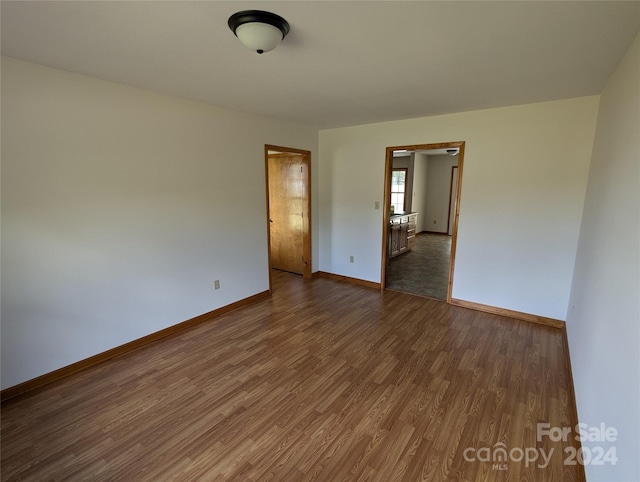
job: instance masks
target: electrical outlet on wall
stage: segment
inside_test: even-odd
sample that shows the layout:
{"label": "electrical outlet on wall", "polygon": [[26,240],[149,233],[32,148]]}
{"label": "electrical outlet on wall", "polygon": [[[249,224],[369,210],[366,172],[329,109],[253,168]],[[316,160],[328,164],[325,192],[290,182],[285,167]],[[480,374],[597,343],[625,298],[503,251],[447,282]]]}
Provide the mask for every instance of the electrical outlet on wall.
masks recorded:
{"label": "electrical outlet on wall", "polygon": [[220,289],[220,282],[219,280],[215,280],[214,283],[214,290],[216,290]]}
{"label": "electrical outlet on wall", "polygon": [[354,263],[354,256],[350,256],[349,259],[350,263]]}
{"label": "electrical outlet on wall", "polygon": [[374,204],[374,208],[375,210],[379,210],[380,203],[378,202],[380,201],[375,201]]}

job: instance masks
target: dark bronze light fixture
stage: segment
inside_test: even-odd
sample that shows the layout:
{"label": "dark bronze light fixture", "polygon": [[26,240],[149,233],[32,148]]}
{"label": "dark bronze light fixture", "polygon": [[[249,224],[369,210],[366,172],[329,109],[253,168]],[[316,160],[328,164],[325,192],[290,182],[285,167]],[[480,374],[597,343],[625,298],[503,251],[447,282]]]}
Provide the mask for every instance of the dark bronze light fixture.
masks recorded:
{"label": "dark bronze light fixture", "polygon": [[244,45],[260,54],[273,50],[285,37],[288,33],[290,29],[288,22],[283,18],[275,14],[269,12],[257,10],[248,10],[235,13],[229,18],[228,23],[229,27]]}

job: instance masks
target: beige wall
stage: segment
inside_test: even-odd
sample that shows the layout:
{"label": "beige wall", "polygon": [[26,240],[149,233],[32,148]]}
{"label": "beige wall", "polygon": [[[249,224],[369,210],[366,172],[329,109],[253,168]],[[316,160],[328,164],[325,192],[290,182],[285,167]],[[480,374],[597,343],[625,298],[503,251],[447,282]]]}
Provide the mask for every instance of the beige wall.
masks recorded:
{"label": "beige wall", "polygon": [[434,156],[428,156],[428,170],[429,174],[427,182],[426,198],[423,209],[425,214],[424,221],[425,219],[424,230],[439,233],[447,233],[449,213],[451,181],[451,173],[452,167],[458,165],[458,156],[453,157],[448,155],[438,155]]}
{"label": "beige wall", "polygon": [[414,171],[413,194],[413,203],[414,211],[418,212],[416,223],[416,232],[420,233],[428,228],[425,221],[425,209],[428,185],[428,155],[420,153],[414,153]]}
{"label": "beige wall", "polygon": [[[264,143],[312,150],[312,192],[317,193],[317,130],[278,122],[10,59],[2,58],[2,388],[11,386],[209,311],[268,289],[264,164]],[[317,196],[314,202],[314,269],[318,266]],[[213,280],[221,280],[221,290],[213,291]]]}
{"label": "beige wall", "polygon": [[640,38],[639,35],[602,92],[577,255],[567,320],[567,327],[579,419],[590,426],[597,427],[602,423],[619,431],[616,442],[583,442],[583,446],[595,452],[597,447],[617,450],[617,464],[588,465],[586,469],[588,481],[640,481],[640,323]]}
{"label": "beige wall", "polygon": [[[320,131],[320,270],[380,282],[382,211],[374,209],[374,201],[383,201],[385,153],[386,147],[456,141],[466,141],[458,244],[453,296],[461,299],[559,319],[565,319],[597,113],[598,96],[581,98]],[[349,263],[349,255],[355,256],[356,263]]]}

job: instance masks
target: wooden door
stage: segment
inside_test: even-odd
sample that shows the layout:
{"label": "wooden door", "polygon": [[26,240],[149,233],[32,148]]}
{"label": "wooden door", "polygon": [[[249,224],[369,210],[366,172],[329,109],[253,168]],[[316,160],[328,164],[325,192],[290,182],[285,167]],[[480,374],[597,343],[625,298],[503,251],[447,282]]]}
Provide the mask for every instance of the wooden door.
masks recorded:
{"label": "wooden door", "polygon": [[405,252],[408,248],[408,223],[406,222],[402,222],[400,226],[399,237],[399,242],[398,240],[399,248],[400,252]]}
{"label": "wooden door", "polygon": [[396,256],[400,253],[399,238],[400,228],[401,230],[400,224],[392,224],[390,227],[390,257]]}
{"label": "wooden door", "polygon": [[304,255],[305,210],[306,194],[306,165],[302,155],[296,154],[283,153],[268,156],[269,219],[271,267],[299,274],[303,274],[305,266]]}

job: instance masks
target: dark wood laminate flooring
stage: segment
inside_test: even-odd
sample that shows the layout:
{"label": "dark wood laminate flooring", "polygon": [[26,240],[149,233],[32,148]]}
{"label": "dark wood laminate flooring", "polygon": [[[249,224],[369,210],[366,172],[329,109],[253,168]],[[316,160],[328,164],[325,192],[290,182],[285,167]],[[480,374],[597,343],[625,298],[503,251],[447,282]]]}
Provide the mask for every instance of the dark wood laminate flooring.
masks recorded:
{"label": "dark wood laminate flooring", "polygon": [[[380,292],[327,279],[306,282],[294,274],[274,273],[274,297],[235,311],[11,401],[2,405],[2,480],[181,481],[243,480],[324,481],[359,480],[388,481],[581,481],[581,472],[574,466],[565,466],[562,443],[536,442],[536,424],[542,421],[558,427],[574,426],[561,330],[450,306],[440,302],[396,292]],[[496,461],[477,461],[477,449],[498,449],[555,449],[548,466],[511,460],[495,466]]]}

